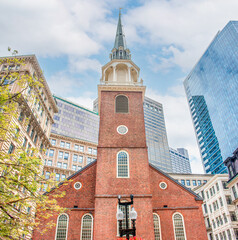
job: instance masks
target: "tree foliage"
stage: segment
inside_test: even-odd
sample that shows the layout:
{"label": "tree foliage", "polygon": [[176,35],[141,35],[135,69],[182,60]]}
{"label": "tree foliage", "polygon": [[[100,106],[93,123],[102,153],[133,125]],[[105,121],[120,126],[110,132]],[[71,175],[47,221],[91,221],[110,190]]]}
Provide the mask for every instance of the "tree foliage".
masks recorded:
{"label": "tree foliage", "polygon": [[[14,49],[12,57],[0,59],[0,66],[3,62],[8,68],[0,76],[0,239],[23,239],[31,234],[33,229],[37,226],[37,219],[35,219],[36,205],[40,210],[36,217],[43,218],[49,218],[53,214],[65,211],[57,205],[57,198],[62,197],[65,193],[58,192],[55,188],[53,196],[39,194],[40,186],[47,186],[48,190],[54,184],[52,180],[46,179],[42,175],[43,166],[42,159],[43,150],[35,148],[28,148],[24,144],[24,139],[20,134],[19,129],[25,129],[30,120],[30,115],[24,117],[24,121],[22,121],[24,110],[23,106],[29,106],[32,101],[37,101],[38,89],[43,86],[41,79],[36,79],[28,72],[12,71],[11,66],[17,66],[25,64],[24,60],[15,56],[18,53]],[[52,221],[44,229],[53,226]]]}

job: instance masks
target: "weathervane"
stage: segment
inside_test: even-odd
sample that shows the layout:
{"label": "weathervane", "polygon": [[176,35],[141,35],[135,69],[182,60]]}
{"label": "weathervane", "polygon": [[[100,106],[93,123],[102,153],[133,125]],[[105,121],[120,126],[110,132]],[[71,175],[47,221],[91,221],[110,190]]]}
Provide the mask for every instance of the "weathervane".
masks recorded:
{"label": "weathervane", "polygon": [[121,17],[121,10],[124,8],[119,8],[119,14]]}

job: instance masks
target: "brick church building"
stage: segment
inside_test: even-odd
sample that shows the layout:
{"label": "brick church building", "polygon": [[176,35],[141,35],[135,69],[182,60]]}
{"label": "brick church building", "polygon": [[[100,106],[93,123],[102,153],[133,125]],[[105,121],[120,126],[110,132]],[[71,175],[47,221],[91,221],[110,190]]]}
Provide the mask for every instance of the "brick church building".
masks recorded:
{"label": "brick church building", "polygon": [[[197,195],[148,162],[143,107],[143,99],[145,91],[142,80],[139,80],[139,68],[131,60],[130,52],[126,45],[121,23],[121,16],[119,15],[116,37],[114,47],[110,56],[111,61],[102,67],[102,77],[98,89],[98,97],[100,120],[98,151],[98,159],[69,177],[71,181],[66,185],[60,185],[59,190],[65,191],[66,195],[62,198],[57,199],[59,205],[67,209],[65,213],[53,216],[46,220],[42,219],[40,227],[33,232],[33,240],[105,240],[113,240],[119,238],[118,222],[116,216],[118,209],[118,195],[121,195],[121,201],[130,201],[130,194],[134,196],[133,208],[137,211],[136,230],[136,236],[145,240],[206,240],[207,236],[202,210],[202,199]],[[41,235],[44,225],[51,220],[57,225]],[[53,190],[47,194],[51,195],[55,191]],[[120,209],[125,212],[125,207]]]}

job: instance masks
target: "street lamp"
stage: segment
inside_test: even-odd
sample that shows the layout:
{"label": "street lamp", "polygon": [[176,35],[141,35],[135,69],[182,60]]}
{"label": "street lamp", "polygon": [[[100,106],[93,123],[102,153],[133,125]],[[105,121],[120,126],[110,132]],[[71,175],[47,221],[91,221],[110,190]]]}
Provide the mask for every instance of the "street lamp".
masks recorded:
{"label": "street lamp", "polygon": [[120,237],[123,237],[123,235],[126,235],[126,239],[130,240],[129,239],[129,235],[131,234],[134,236],[136,236],[136,233],[135,222],[137,218],[137,213],[134,208],[133,206],[131,210],[129,213],[129,217],[132,221],[132,228],[129,228],[128,217],[128,206],[133,205],[133,195],[130,195],[131,201],[129,202],[121,202],[121,197],[119,194],[118,198],[118,202],[119,206],[125,206],[125,213],[126,229],[122,229],[122,222],[124,218],[124,215],[120,208],[119,207],[116,215],[117,219],[119,222],[119,231]]}

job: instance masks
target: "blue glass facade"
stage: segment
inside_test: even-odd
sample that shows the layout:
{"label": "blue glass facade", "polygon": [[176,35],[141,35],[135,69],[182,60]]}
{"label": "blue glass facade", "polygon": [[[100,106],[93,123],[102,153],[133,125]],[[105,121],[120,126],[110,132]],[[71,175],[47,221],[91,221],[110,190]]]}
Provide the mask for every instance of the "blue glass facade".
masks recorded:
{"label": "blue glass facade", "polygon": [[202,57],[185,80],[184,84],[198,141],[205,171],[208,173],[224,173],[228,171],[222,162],[232,154],[238,146],[238,100],[237,96],[238,82],[238,21],[230,21],[222,31],[218,33]]}

